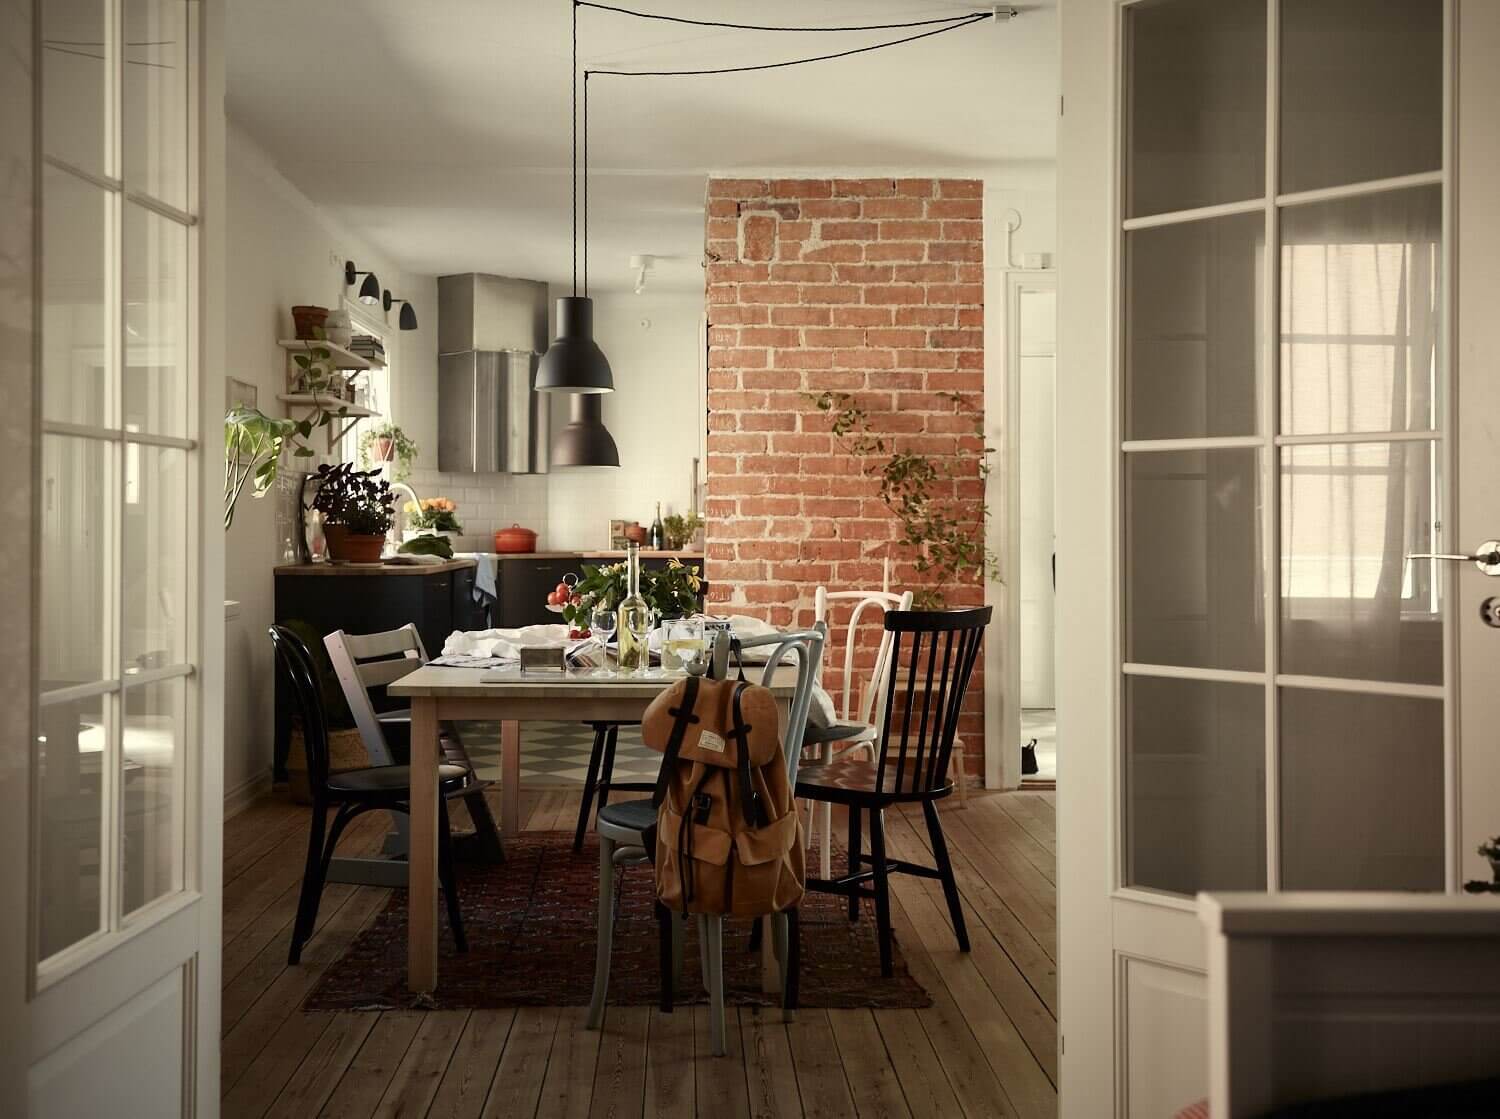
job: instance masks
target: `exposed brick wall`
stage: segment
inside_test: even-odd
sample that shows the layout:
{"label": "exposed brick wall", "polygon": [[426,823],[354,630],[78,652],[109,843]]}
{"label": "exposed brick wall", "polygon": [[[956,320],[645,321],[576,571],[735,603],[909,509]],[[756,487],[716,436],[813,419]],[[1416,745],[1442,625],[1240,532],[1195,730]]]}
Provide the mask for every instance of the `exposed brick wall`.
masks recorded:
{"label": "exposed brick wall", "polygon": [[[829,419],[803,395],[831,390],[852,393],[882,431],[904,448],[929,452],[972,451],[972,469],[955,486],[956,495],[974,502],[976,534],[979,530],[980,445],[970,416],[957,415],[939,393],[957,391],[983,406],[983,298],[982,183],[976,179],[712,179],[708,185],[706,229],[708,336],[707,574],[718,609],[760,616],[778,624],[810,621],[814,587],[878,588],[885,557],[892,557],[894,586],[919,585],[910,557],[895,544],[896,525],[864,463],[845,454],[829,431]],[[982,765],[982,667],[967,698],[962,729],[971,772]],[[982,588],[974,584],[943,588],[949,606],[982,602]]]}

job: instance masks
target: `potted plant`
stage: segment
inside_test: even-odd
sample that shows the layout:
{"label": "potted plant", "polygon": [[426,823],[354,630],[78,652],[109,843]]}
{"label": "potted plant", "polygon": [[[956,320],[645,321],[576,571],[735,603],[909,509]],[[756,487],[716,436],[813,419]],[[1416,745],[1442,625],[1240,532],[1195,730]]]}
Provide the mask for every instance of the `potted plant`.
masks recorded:
{"label": "potted plant", "polygon": [[1500,835],[1487,840],[1477,848],[1477,852],[1488,860],[1490,864],[1494,881],[1500,884]]}
{"label": "potted plant", "polygon": [[231,526],[237,502],[247,484],[252,485],[254,497],[260,498],[276,483],[284,451],[290,449],[295,457],[312,458],[315,452],[304,443],[315,429],[323,428],[347,414],[344,408],[326,410],[320,407],[307,417],[299,420],[272,418],[253,407],[238,405],[229,410],[225,415],[224,525],[226,530]]}
{"label": "potted plant", "polygon": [[385,464],[392,464],[391,475],[393,480],[402,481],[409,476],[412,464],[419,451],[418,447],[399,426],[388,422],[377,425],[361,435],[359,442],[361,462],[367,469]]}
{"label": "potted plant", "polygon": [[448,537],[448,534],[461,534],[463,530],[456,518],[456,503],[444,497],[436,497],[408,503],[402,508],[408,517],[406,530],[402,536],[406,541],[420,535]]}
{"label": "potted plant", "polygon": [[394,522],[394,496],[388,483],[375,471],[358,471],[349,463],[320,466],[314,478],[317,487],[311,506],[321,514],[330,557],[335,560],[372,563],[380,560],[386,536]]}
{"label": "potted plant", "polygon": [[[681,617],[698,611],[703,585],[699,566],[684,564],[674,557],[661,569],[642,568],[640,593],[659,618]],[[627,563],[619,562],[604,566],[582,565],[582,576],[572,588],[571,600],[563,604],[563,617],[570,625],[587,630],[596,605],[610,610],[616,607],[627,595]]]}
{"label": "potted plant", "polygon": [[693,511],[685,514],[672,514],[663,519],[667,549],[672,550],[682,550],[689,547],[704,523],[702,517]]}

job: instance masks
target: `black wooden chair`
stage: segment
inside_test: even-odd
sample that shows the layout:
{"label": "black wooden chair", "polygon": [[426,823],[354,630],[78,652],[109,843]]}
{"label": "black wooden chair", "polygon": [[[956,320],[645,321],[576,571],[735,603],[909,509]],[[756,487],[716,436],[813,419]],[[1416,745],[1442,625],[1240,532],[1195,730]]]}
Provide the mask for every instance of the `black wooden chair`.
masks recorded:
{"label": "black wooden chair", "polygon": [[613,782],[613,772],[619,727],[624,726],[639,726],[638,722],[627,723],[606,721],[597,721],[589,724],[595,732],[576,826],[573,848],[575,854],[581,852],[584,835],[588,829],[592,802],[597,796],[598,810],[602,811],[607,805],[611,791],[654,791],[654,782],[635,781],[625,782]]}
{"label": "black wooden chair", "polygon": [[[885,614],[884,628],[892,634],[891,665],[879,718],[874,761],[855,761],[844,758],[799,769],[795,794],[808,800],[848,806],[848,873],[840,878],[809,878],[807,888],[848,897],[850,920],[858,918],[858,898],[869,897],[875,901],[882,975],[889,978],[893,970],[888,876],[894,872],[940,880],[960,950],[967,952],[970,946],[951,864],[936,804],[954,790],[948,770],[962,704],[992,611],[985,608],[950,611],[892,611]],[[883,814],[887,806],[921,803],[936,865],[932,867],[887,858]],[[862,853],[862,814],[869,818],[870,853]]]}
{"label": "black wooden chair", "polygon": [[[291,630],[272,624],[270,634],[280,667],[289,682],[302,720],[309,789],[313,800],[306,862],[289,954],[289,964],[297,965],[303,945],[313,934],[323,886],[339,838],[351,820],[367,811],[382,810],[409,813],[410,769],[403,765],[380,766],[330,773],[328,742],[323,705],[310,651]],[[467,951],[455,883],[445,797],[461,785],[468,772],[458,765],[444,764],[439,766],[439,854],[439,875],[458,951]],[[338,808],[330,830],[326,819],[329,807]]]}

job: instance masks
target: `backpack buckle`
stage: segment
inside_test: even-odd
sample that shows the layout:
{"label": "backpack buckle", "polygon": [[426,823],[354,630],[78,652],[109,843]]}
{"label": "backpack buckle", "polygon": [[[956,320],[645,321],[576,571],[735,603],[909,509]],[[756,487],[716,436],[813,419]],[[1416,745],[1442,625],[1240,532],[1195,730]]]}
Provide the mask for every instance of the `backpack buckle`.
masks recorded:
{"label": "backpack buckle", "polygon": [[692,818],[695,824],[704,825],[708,824],[712,806],[712,799],[708,794],[700,792],[693,796],[691,804]]}

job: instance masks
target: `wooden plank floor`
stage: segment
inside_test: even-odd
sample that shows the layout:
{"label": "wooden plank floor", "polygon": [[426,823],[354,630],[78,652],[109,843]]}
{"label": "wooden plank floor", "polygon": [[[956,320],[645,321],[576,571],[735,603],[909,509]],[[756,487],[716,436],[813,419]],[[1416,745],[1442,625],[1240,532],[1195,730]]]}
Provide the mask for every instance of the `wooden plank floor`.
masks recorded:
{"label": "wooden plank floor", "polygon": [[[1051,1117],[1057,1110],[1054,793],[1021,792],[972,796],[967,811],[945,802],[943,820],[965,906],[973,952],[957,952],[938,883],[893,876],[893,919],[908,965],[935,1002],[926,1010],[802,1010],[790,1025],[776,1012],[730,1009],[728,1058],[708,1057],[707,1018],[702,1008],[664,1016],[650,1007],[611,1007],[602,1032],[585,1031],[582,1007],[474,1011],[302,1013],[297,1007],[321,975],[387,901],[387,890],[331,885],[325,892],[317,931],[294,969],[284,964],[306,842],[306,810],[275,799],[260,801],[226,823],[222,1091],[225,1116],[641,1117],[838,1116],[922,1117],[983,1116]],[[522,797],[529,829],[571,828],[579,794],[544,789]],[[931,862],[921,814],[892,812],[887,827],[891,856]],[[385,817],[371,813],[353,825],[340,851],[373,851],[385,827]]]}

